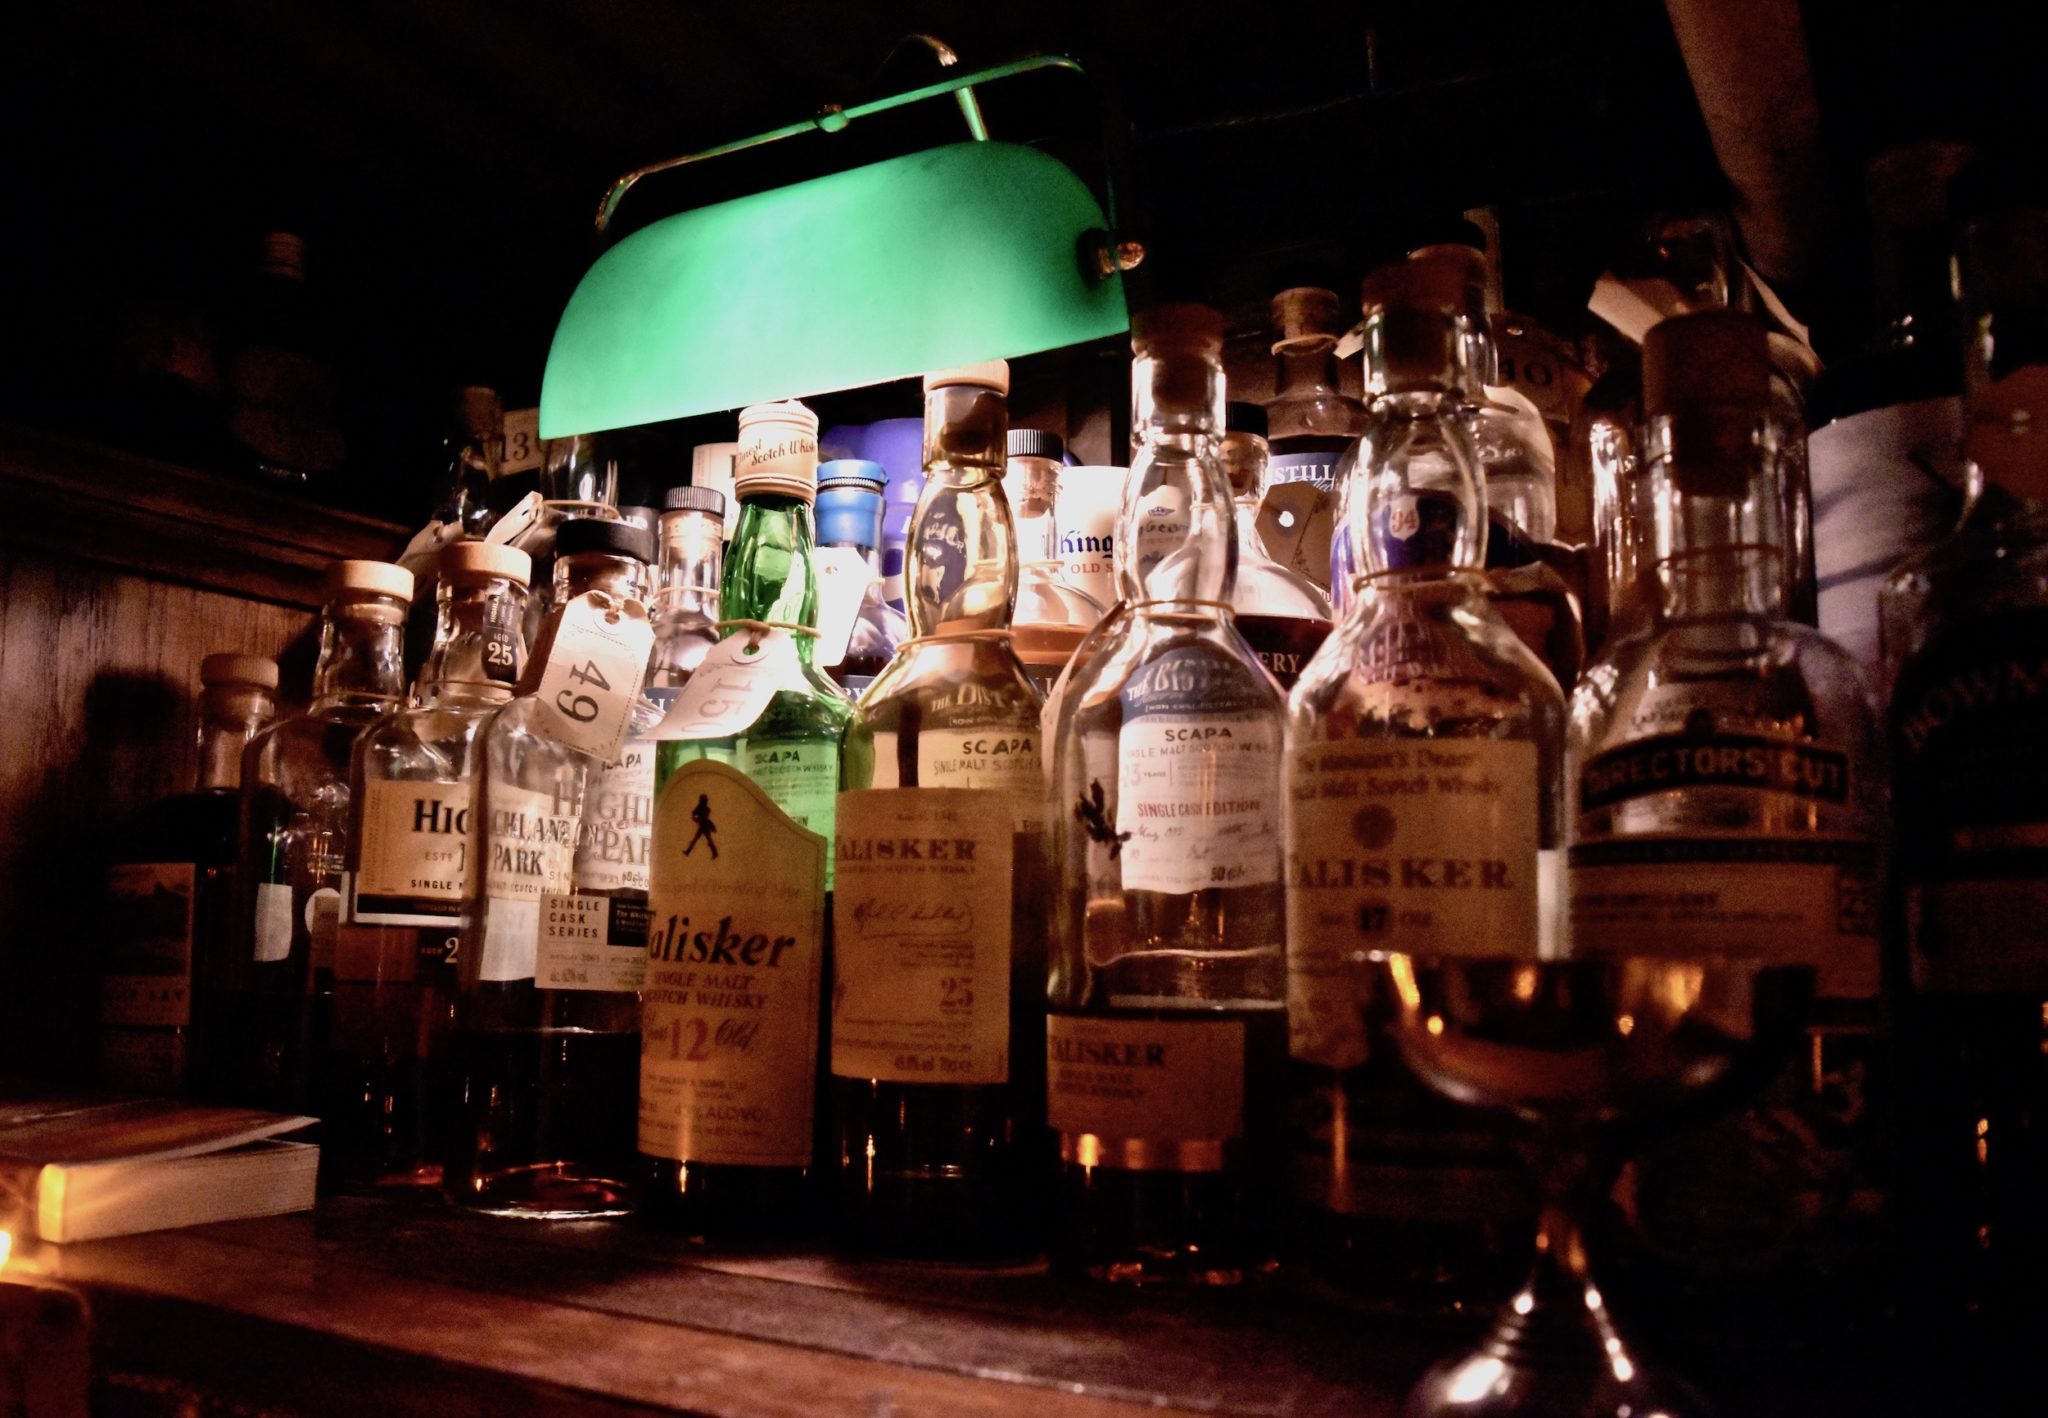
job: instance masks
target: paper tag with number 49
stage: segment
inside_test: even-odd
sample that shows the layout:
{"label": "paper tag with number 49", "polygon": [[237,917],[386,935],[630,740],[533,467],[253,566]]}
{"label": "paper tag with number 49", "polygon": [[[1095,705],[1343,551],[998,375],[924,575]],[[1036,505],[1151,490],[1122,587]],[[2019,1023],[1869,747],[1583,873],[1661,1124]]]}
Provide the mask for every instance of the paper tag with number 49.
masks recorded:
{"label": "paper tag with number 49", "polygon": [[744,631],[731,635],[709,649],[655,733],[661,739],[705,739],[734,737],[748,729],[765,709],[777,690],[789,685],[802,671],[793,632],[773,627],[761,633]]}
{"label": "paper tag with number 49", "polygon": [[637,601],[598,600],[588,593],[573,598],[563,610],[540,682],[537,696],[546,710],[541,727],[555,740],[609,764],[618,758],[634,706],[638,703],[655,636],[644,607]]}

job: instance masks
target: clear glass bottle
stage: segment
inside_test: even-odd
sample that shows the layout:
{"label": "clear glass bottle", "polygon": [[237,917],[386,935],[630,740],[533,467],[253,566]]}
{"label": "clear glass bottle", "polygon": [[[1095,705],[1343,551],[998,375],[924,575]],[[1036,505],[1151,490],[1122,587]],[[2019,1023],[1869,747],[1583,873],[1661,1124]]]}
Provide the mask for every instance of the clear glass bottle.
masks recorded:
{"label": "clear glass bottle", "polygon": [[1020,564],[1012,622],[1012,648],[1041,692],[1049,692],[1080,644],[1106,611],[1103,602],[1068,579],[1061,549],[1057,513],[1063,472],[1064,442],[1057,434],[1037,429],[1010,429],[1006,449],[1005,492],[1016,515]]}
{"label": "clear glass bottle", "polygon": [[1808,1050],[1743,1117],[1683,1130],[1643,1151],[1630,1167],[1630,1226],[1678,1284],[1701,1285],[1747,1272],[1736,1309],[1751,1306],[1758,1273],[1769,1273],[1774,1303],[1816,1303],[1810,1287],[1882,1196],[1872,1193],[1871,1121],[1882,1109],[1877,1050],[1877,867],[1886,793],[1872,707],[1854,659],[1829,639],[1786,618],[1778,421],[1770,413],[1770,367],[1762,328],[1736,311],[1708,311],[1671,318],[1651,328],[1644,349],[1643,505],[1656,509],[1650,540],[1657,589],[1634,631],[1612,640],[1574,693],[1569,737],[1571,926],[1575,951],[1725,956],[1816,967],[1817,983]]}
{"label": "clear glass bottle", "polygon": [[[918,572],[908,601],[913,635],[863,697],[848,739],[837,832],[830,1112],[838,1209],[849,1240],[884,1253],[964,1260],[1032,1253],[1041,1242],[1043,1199],[1045,809],[1038,692],[1012,648],[1008,629],[1018,569],[1014,527],[1003,486],[1008,370],[1000,361],[925,377],[924,487],[906,541]],[[921,840],[935,846],[914,856],[900,848]]]}
{"label": "clear glass bottle", "polygon": [[1228,479],[1235,509],[1239,556],[1232,601],[1237,628],[1284,691],[1290,689],[1332,627],[1329,598],[1311,579],[1275,561],[1266,551],[1256,524],[1268,483],[1267,411],[1257,404],[1233,403],[1226,406],[1226,430],[1217,451]]}
{"label": "clear glass bottle", "polygon": [[530,560],[517,549],[470,540],[448,545],[437,559],[437,629],[413,702],[378,719],[357,738],[351,758],[349,839],[334,962],[334,996],[321,1103],[324,1161],[334,1175],[382,1184],[435,1186],[441,1182],[441,1147],[452,1127],[456,1077],[452,1058],[458,945],[472,869],[474,746],[485,720],[510,699],[527,657],[523,629]]}
{"label": "clear glass bottle", "polygon": [[1299,287],[1282,291],[1271,300],[1275,364],[1275,394],[1267,405],[1272,484],[1307,483],[1323,496],[1270,510],[1262,526],[1267,549],[1280,562],[1319,582],[1332,562],[1333,507],[1337,498],[1339,461],[1365,430],[1368,415],[1363,401],[1342,392],[1336,348],[1345,327],[1338,296],[1325,288]]}
{"label": "clear glass bottle", "polygon": [[1141,315],[1134,330],[1133,423],[1141,443],[1126,485],[1119,568],[1126,606],[1106,619],[1099,650],[1069,672],[1054,727],[1053,900],[1048,997],[1048,1113],[1059,1151],[1054,1257],[1060,1268],[1116,1283],[1238,1284],[1266,1263],[1285,1038],[1280,772],[1283,696],[1230,619],[1237,556],[1235,511],[1215,447],[1223,418],[1222,321],[1201,306],[1166,306]]}
{"label": "clear glass bottle", "polygon": [[320,1094],[315,1073],[325,1049],[350,818],[350,754],[359,732],[402,702],[405,690],[402,641],[414,577],[400,566],[348,559],[330,568],[311,703],[305,713],[276,723],[251,739],[243,759],[239,833],[238,934],[218,1031],[220,1072],[207,1091],[233,1101],[290,1111],[306,1111]]}
{"label": "clear glass bottle", "polygon": [[1441,1100],[1370,1043],[1373,1022],[1397,1006],[1384,954],[1554,954],[1562,866],[1565,697],[1553,677],[1492,606],[1484,568],[1489,527],[1468,400],[1474,343],[1461,313],[1459,261],[1430,258],[1386,266],[1365,282],[1366,382],[1376,417],[1359,450],[1346,503],[1362,569],[1341,623],[1289,696],[1286,768],[1291,1147],[1295,1191],[1305,1202],[1294,1241],[1316,1270],[1345,1289],[1398,1305],[1447,1306],[1501,1298],[1520,1250],[1504,1232],[1526,1223],[1529,1211],[1504,1142],[1485,1119]]}
{"label": "clear glass bottle", "polygon": [[[488,718],[474,744],[471,845],[479,868],[470,873],[458,957],[457,1041],[458,1110],[445,1153],[444,1191],[457,1204],[504,1215],[547,1218],[620,1214],[632,1206],[634,1085],[640,1051],[638,990],[643,957],[638,945],[614,946],[607,902],[590,905],[577,896],[579,866],[591,882],[584,828],[595,784],[602,790],[606,765],[557,737],[557,709],[538,694],[570,612],[619,621],[646,616],[653,546],[645,530],[626,522],[579,518],[562,523],[556,534],[552,609],[510,702]],[[637,677],[631,683],[639,724],[651,723],[655,710],[639,700]],[[613,855],[631,857],[632,847],[613,842]],[[624,879],[615,860],[609,878]]]}
{"label": "clear glass bottle", "polygon": [[151,805],[117,834],[107,879],[108,912],[100,965],[100,1072],[102,1081],[119,1088],[180,1094],[205,1077],[234,930],[236,839],[243,752],[248,741],[273,718],[279,676],[275,660],[244,654],[213,654],[200,663],[197,786]]}
{"label": "clear glass bottle", "polygon": [[814,512],[818,534],[814,558],[820,581],[820,660],[829,675],[855,696],[865,691],[910,633],[905,615],[885,602],[880,574],[880,549],[887,473],[880,463],[846,458],[820,463]]}
{"label": "clear glass bottle", "polygon": [[806,1228],[822,1144],[816,1102],[825,1061],[821,993],[830,938],[832,847],[842,739],[854,711],[845,693],[814,665],[817,598],[811,501],[815,492],[816,418],[800,404],[757,405],[742,412],[736,483],[740,510],[723,574],[724,637],[696,671],[710,695],[682,701],[658,729],[656,802],[650,882],[650,931],[643,1025],[639,1138],[648,1215],[663,1225],[708,1238],[786,1236]]}
{"label": "clear glass bottle", "polygon": [[665,713],[718,637],[720,582],[723,560],[724,494],[713,487],[684,486],[668,490],[658,526],[658,583],[653,612],[657,642],[644,694]]}
{"label": "clear glass bottle", "polygon": [[450,428],[441,447],[448,488],[434,517],[468,537],[483,537],[503,509],[492,499],[492,486],[500,475],[500,455],[504,434],[504,411],[497,392],[485,386],[463,387],[455,402]]}

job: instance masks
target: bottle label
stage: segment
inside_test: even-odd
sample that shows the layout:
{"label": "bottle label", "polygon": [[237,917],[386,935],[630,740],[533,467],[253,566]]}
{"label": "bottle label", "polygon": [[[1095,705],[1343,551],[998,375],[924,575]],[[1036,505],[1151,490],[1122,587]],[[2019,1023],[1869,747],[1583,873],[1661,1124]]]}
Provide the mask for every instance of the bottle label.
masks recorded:
{"label": "bottle label", "polygon": [[365,783],[359,824],[358,863],[351,885],[351,920],[372,925],[442,925],[460,917],[468,873],[471,785],[463,781],[413,781],[379,780]]}
{"label": "bottle label", "polygon": [[832,668],[842,664],[868,592],[876,575],[865,553],[854,547],[820,547],[813,550],[813,566],[818,586],[819,637],[816,648],[816,664],[821,668]]}
{"label": "bottle label", "polygon": [[293,937],[293,891],[288,883],[265,882],[257,884],[255,891],[252,959],[260,963],[272,963],[288,959]]}
{"label": "bottle label", "polygon": [[654,743],[639,739],[626,745],[617,761],[592,774],[592,783],[586,794],[574,869],[578,891],[647,890],[655,775]]}
{"label": "bottle label", "polygon": [[1290,615],[1241,614],[1234,618],[1237,628],[1260,662],[1273,676],[1283,691],[1291,689],[1333,627],[1328,621]]}
{"label": "bottle label", "polygon": [[538,987],[553,989],[635,992],[641,989],[645,976],[648,909],[644,903],[592,894],[578,893],[543,897],[540,907],[533,977]]}
{"label": "bottle label", "polygon": [[1120,598],[1115,573],[1116,539],[1120,514],[1121,482],[1110,474],[1117,470],[1090,469],[1075,477],[1073,469],[1062,475],[1056,507],[1055,520],[1062,580],[1093,596],[1103,606],[1111,606]]}
{"label": "bottle label", "polygon": [[[749,741],[740,754],[739,767],[762,788],[783,813],[799,825],[831,842],[834,830],[834,816],[839,788],[839,750],[835,743],[803,742],[770,743]],[[828,849],[826,860],[826,891],[834,890],[835,865]]]}
{"label": "bottle label", "polygon": [[1176,483],[1162,483],[1142,491],[1135,550],[1137,574],[1142,581],[1168,557],[1181,550],[1187,543],[1192,522],[1190,499],[1187,488]]}
{"label": "bottle label", "polygon": [[996,1085],[1008,1080],[1013,837],[996,793],[925,786],[863,790],[842,795],[837,810],[835,922],[831,1068],[837,1076],[900,1083]]}
{"label": "bottle label", "polygon": [[478,976],[487,982],[533,979],[544,897],[571,893],[580,817],[559,810],[565,805],[551,793],[494,784],[487,798],[487,819],[484,824],[486,888],[481,933],[483,947]]}
{"label": "bottle label", "polygon": [[1335,485],[1335,470],[1342,453],[1336,451],[1312,451],[1299,453],[1273,455],[1268,462],[1268,484],[1272,485],[1301,482],[1310,484],[1326,494],[1332,493]]}
{"label": "bottle label", "polygon": [[1116,855],[1124,889],[1182,894],[1204,889],[1267,885],[1280,879],[1280,724],[1267,688],[1213,646],[1170,651],[1138,669],[1123,689],[1124,720],[1118,737],[1118,794],[1115,810]]}
{"label": "bottle label", "polygon": [[[1045,784],[1040,751],[1039,730],[992,726],[985,728],[925,729],[917,737],[919,787],[978,789],[1000,794],[1009,807],[1013,832],[1033,835],[1045,829]],[[877,735],[877,760],[879,765],[882,736]]]}
{"label": "bottle label", "polygon": [[1398,570],[1450,566],[1455,561],[1457,532],[1463,513],[1459,499],[1448,492],[1426,489],[1415,489],[1391,497],[1373,513],[1370,531],[1377,556],[1368,563],[1371,570]]}
{"label": "bottle label", "polygon": [[637,600],[621,600],[605,593],[587,592],[568,601],[558,619],[535,696],[545,711],[533,720],[536,730],[605,764],[618,759],[634,707],[638,704],[655,637],[644,606]]}
{"label": "bottle label", "polygon": [[1707,788],[1739,788],[1761,790],[1840,806],[1849,800],[1851,763],[1846,753],[1822,746],[1747,734],[1686,732],[1651,736],[1598,754],[1581,766],[1578,810],[1586,814],[1660,792]]}
{"label": "bottle label", "polygon": [[651,1156],[704,1164],[791,1167],[810,1165],[825,915],[824,886],[828,842],[792,821],[757,784],[715,759],[685,761],[671,776],[657,805],[656,835],[664,848],[652,862],[646,974],[643,999],[638,1149]]}
{"label": "bottle label", "polygon": [[106,1024],[175,1027],[189,1024],[197,872],[192,863],[141,863],[113,865],[108,874],[108,914],[101,981],[101,1019]]}
{"label": "bottle label", "polygon": [[1171,1019],[1053,1014],[1047,1020],[1048,1124],[1062,1136],[1062,1154],[1088,1165],[1203,1171],[1222,1170],[1223,1143],[1241,1136],[1244,1126],[1245,1030],[1237,1019]]}
{"label": "bottle label", "polygon": [[1336,1068],[1361,1065],[1368,1054],[1356,971],[1365,954],[1386,951],[1423,954],[1538,954],[1540,774],[1537,746],[1533,742],[1476,738],[1414,739],[1311,743],[1294,749],[1287,762],[1289,1048],[1297,1059]]}

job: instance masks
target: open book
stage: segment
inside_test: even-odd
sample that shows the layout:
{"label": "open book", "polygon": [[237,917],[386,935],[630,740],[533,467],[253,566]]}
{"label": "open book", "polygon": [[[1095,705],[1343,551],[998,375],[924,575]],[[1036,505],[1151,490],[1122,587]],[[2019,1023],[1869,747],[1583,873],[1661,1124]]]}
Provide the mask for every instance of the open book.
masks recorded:
{"label": "open book", "polygon": [[314,1124],[313,1118],[151,1099],[50,1098],[26,1102],[0,1102],[0,1225],[31,1229],[46,1242],[67,1242],[309,1209],[314,1200],[318,1147],[280,1138]]}

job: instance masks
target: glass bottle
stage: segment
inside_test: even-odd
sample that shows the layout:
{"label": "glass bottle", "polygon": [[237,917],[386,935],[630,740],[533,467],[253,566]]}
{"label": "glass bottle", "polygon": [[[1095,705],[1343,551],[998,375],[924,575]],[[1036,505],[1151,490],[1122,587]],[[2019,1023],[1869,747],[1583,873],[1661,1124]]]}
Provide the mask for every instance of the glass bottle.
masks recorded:
{"label": "glass bottle", "polygon": [[246,743],[273,718],[278,677],[276,661],[246,654],[212,654],[201,660],[198,735],[198,769],[195,789],[155,802],[118,834],[107,879],[108,916],[102,945],[100,1067],[102,1081],[123,1089],[179,1094],[207,1074],[204,1053],[211,1047],[228,952],[234,939],[236,838],[242,758]]}
{"label": "glass bottle", "polygon": [[1048,692],[1087,634],[1104,615],[1105,605],[1067,579],[1061,553],[1056,513],[1063,470],[1064,443],[1058,434],[1036,429],[1010,429],[1006,449],[1005,493],[1016,515],[1019,574],[1012,620],[1012,648],[1041,693]]}
{"label": "glass bottle", "polygon": [[1256,526],[1268,479],[1267,411],[1257,404],[1233,403],[1226,405],[1226,431],[1217,452],[1228,479],[1234,503],[1239,556],[1232,601],[1236,626],[1283,690],[1290,689],[1332,626],[1329,599],[1311,579],[1275,561],[1266,551]]}
{"label": "glass bottle", "polygon": [[[835,1189],[843,1223],[854,1244],[892,1254],[961,1259],[1027,1254],[1038,1247],[1046,1177],[1042,1173],[1045,852],[1039,694],[1012,648],[1008,629],[1018,569],[1013,521],[1003,487],[1008,369],[996,362],[925,377],[924,488],[909,529],[911,637],[864,696],[852,726],[838,810],[830,1101]],[[922,841],[926,847],[913,857],[901,845]]]}
{"label": "glass bottle", "polygon": [[829,937],[833,830],[842,738],[854,710],[843,692],[813,663],[818,590],[812,559],[817,419],[799,403],[758,405],[742,412],[736,483],[740,509],[723,574],[724,638],[705,656],[687,693],[660,727],[650,887],[651,921],[643,1025],[639,1135],[648,1215],[667,1226],[704,1237],[786,1236],[806,1226],[820,1144],[816,1100],[825,1061],[821,990]]}
{"label": "glass bottle", "polygon": [[221,1073],[208,1087],[215,1096],[260,1107],[304,1112],[318,1095],[315,1072],[325,1048],[350,817],[350,754],[359,732],[403,701],[405,687],[401,644],[414,578],[401,567],[367,560],[344,560],[330,567],[311,705],[304,714],[277,722],[251,739],[243,758],[239,834],[238,933],[219,1030]]}
{"label": "glass bottle", "polygon": [[1703,1307],[1717,1297],[1715,1281],[1748,1274],[1735,1309],[1751,1306],[1759,1272],[1772,1276],[1772,1303],[1818,1304],[1811,1291],[1863,1215],[1877,1209],[1870,1128],[1882,1097],[1875,1037],[1878,978],[1876,869],[1886,796],[1871,704],[1854,659],[1829,639],[1786,618],[1778,420],[1772,416],[1767,344],[1760,326],[1736,311],[1708,311],[1671,318],[1651,328],[1645,343],[1641,505],[1656,509],[1649,542],[1657,589],[1632,632],[1612,639],[1574,693],[1569,736],[1571,926],[1574,950],[1723,956],[1814,966],[1818,980],[1807,1051],[1743,1117],[1683,1130],[1643,1151],[1631,1165],[1629,1225],[1678,1285],[1697,1286]]}
{"label": "glass bottle", "polygon": [[1332,509],[1336,497],[1338,461],[1366,428],[1367,414],[1363,401],[1341,392],[1337,343],[1345,327],[1337,294],[1314,286],[1283,290],[1271,300],[1275,364],[1275,394],[1267,404],[1271,483],[1278,485],[1307,482],[1323,496],[1269,509],[1261,525],[1268,550],[1276,559],[1320,583],[1331,563]]}
{"label": "glass bottle", "polygon": [[458,947],[473,858],[472,795],[477,735],[488,717],[509,700],[525,664],[524,615],[530,560],[515,548],[473,541],[452,543],[437,557],[437,628],[412,704],[377,719],[354,742],[350,778],[350,826],[334,963],[334,999],[320,1110],[326,1163],[335,1174],[385,1185],[439,1185],[442,1146],[452,1127],[455,1079],[452,1057]]}
{"label": "glass bottle", "polygon": [[434,518],[468,537],[483,537],[502,510],[492,497],[492,486],[500,474],[500,454],[504,433],[504,412],[498,394],[487,387],[473,386],[462,388],[455,404],[450,429],[441,446],[448,487]]}
{"label": "glass bottle", "polygon": [[[633,1099],[639,1052],[640,945],[614,945],[607,901],[585,902],[577,878],[592,882],[584,823],[607,766],[559,737],[557,708],[540,693],[571,613],[613,626],[646,616],[653,546],[645,529],[620,521],[576,517],[556,529],[553,608],[509,702],[488,718],[474,743],[470,846],[479,868],[469,873],[457,959],[457,1112],[446,1147],[443,1190],[457,1204],[497,1214],[540,1218],[615,1215],[630,1209],[633,1199]],[[627,662],[601,678],[609,688],[621,678],[643,726],[654,717],[638,693],[646,662]],[[630,865],[633,848],[613,840],[610,854]],[[614,859],[608,879],[623,882],[626,874]]]}
{"label": "glass bottle", "polygon": [[336,422],[338,389],[324,324],[308,293],[304,238],[296,233],[275,232],[264,235],[259,266],[243,295],[235,325],[234,351],[227,369],[228,432],[239,447],[242,463],[259,479],[296,488],[332,473],[346,458],[346,441]]}
{"label": "glass bottle", "polygon": [[1116,546],[1127,470],[1119,467],[1082,465],[1064,468],[1059,472],[1055,506],[1056,554],[1061,564],[1061,579],[1104,607],[1111,606],[1117,599]]}
{"label": "glass bottle", "polygon": [[1528,1213],[1504,1142],[1486,1121],[1437,1097],[1370,1041],[1373,1021],[1398,1007],[1384,954],[1554,954],[1562,868],[1565,697],[1553,677],[1493,607],[1484,568],[1489,525],[1468,401],[1474,343],[1462,314],[1460,261],[1426,257],[1383,268],[1365,282],[1366,382],[1376,419],[1360,445],[1346,504],[1362,567],[1342,620],[1290,695],[1287,734],[1288,964],[1293,1186],[1306,1203],[1295,1240],[1317,1269],[1344,1288],[1386,1301],[1431,1307],[1500,1298],[1519,1250],[1502,1235]]}
{"label": "glass bottle", "polygon": [[723,558],[725,495],[712,487],[685,486],[668,490],[657,528],[659,563],[653,615],[656,633],[656,646],[644,695],[666,712],[718,637],[720,580]]}
{"label": "glass bottle", "polygon": [[1223,416],[1222,321],[1202,306],[1170,305],[1141,315],[1134,332],[1133,423],[1141,442],[1127,481],[1118,569],[1126,606],[1106,619],[1099,651],[1070,669],[1054,727],[1053,900],[1048,997],[1048,1113],[1059,1151],[1054,1257],[1060,1268],[1119,1283],[1236,1284],[1265,1264],[1285,1041],[1280,775],[1283,696],[1234,626],[1229,608],[1237,560],[1235,511],[1215,447]]}
{"label": "glass bottle", "polygon": [[1902,1191],[1911,1310],[2004,1348],[2031,1331],[2048,1232],[2039,1199],[2048,1193],[2048,909],[2048,720],[2042,695],[2048,643],[2048,397],[2048,205],[2032,192],[1993,192],[1966,235],[1961,262],[1969,310],[1967,454],[1972,478],[1967,512],[1952,536],[1893,572],[1884,595],[1885,659],[1894,679],[1888,717],[1896,841],[1892,971],[1903,1065]]}
{"label": "glass bottle", "polygon": [[1005,449],[1004,491],[1015,522],[1020,566],[1058,559],[1054,517],[1060,473],[1065,457],[1064,440],[1054,431],[1013,427],[1008,434]]}
{"label": "glass bottle", "polygon": [[910,633],[905,615],[885,602],[880,575],[880,547],[887,473],[879,462],[845,459],[819,463],[815,512],[818,539],[814,557],[820,581],[820,663],[834,680],[856,696],[864,691]]}

